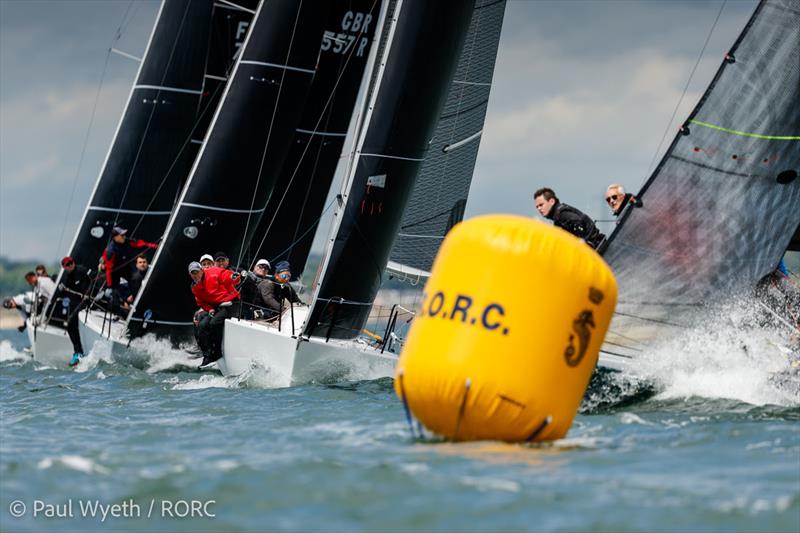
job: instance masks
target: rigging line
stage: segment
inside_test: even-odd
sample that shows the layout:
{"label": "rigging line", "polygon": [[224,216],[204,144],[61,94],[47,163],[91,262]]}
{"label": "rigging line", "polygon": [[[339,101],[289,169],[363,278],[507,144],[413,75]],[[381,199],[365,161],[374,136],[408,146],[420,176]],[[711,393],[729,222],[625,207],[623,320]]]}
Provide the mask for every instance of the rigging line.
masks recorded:
{"label": "rigging line", "polygon": [[[256,251],[260,250],[269,234],[277,215],[300,168],[311,143],[307,143],[293,172],[278,204]],[[330,104],[347,67],[355,51],[356,47],[351,47],[350,52],[344,64],[344,66],[340,71],[336,81],[316,123],[313,131],[316,132]],[[377,4],[377,0],[373,2],[369,11],[372,12]],[[357,39],[364,35],[364,31],[363,28],[359,33]]]}
{"label": "rigging line", "polygon": [[333,206],[337,199],[333,198],[321,213],[319,217],[314,221],[304,233],[298,237],[291,243],[289,247],[282,251],[278,254],[271,258],[270,263],[277,261],[282,255],[289,251],[308,234],[311,230],[315,228],[320,221],[328,210]]}
{"label": "rigging line", "polygon": [[[143,211],[149,211],[174,168],[181,158],[184,151],[191,142],[195,131],[211,107],[211,104],[215,101],[215,97],[220,90],[224,87],[224,84],[218,84],[213,93],[209,97],[204,109],[200,113],[195,123],[186,139],[164,175],[158,186],[152,194],[150,200]],[[136,231],[143,221],[145,215],[143,213],[132,230],[132,234]]]}
{"label": "rigging line", "polygon": [[693,68],[686,83],[682,93],[677,103],[670,119],[659,143],[648,168],[647,175],[651,174],[663,144],[672,126],[673,121],[687,92],[692,79],[701,60],[712,35],[715,28],[728,0],[723,0],[719,10]]}
{"label": "rigging line", "polygon": [[[139,146],[130,171],[118,208],[121,209],[124,204],[141,152],[145,144],[145,140],[154,115],[157,107],[154,104],[149,117],[139,144]],[[183,27],[187,17],[189,8],[191,4],[187,3],[179,26],[178,26],[168,60],[167,60],[161,80],[160,85],[164,84],[176,50]],[[115,216],[113,225],[116,226],[119,218],[119,212]],[[159,96],[161,91],[159,89],[156,94],[156,100]]]}
{"label": "rigging line", "polygon": [[[252,211],[254,205],[264,166],[276,115],[279,106],[281,102],[281,96],[287,69],[283,69],[281,73],[281,79],[276,99],[274,104],[266,139],[265,141],[258,173],[255,185],[253,189],[253,196],[251,200],[250,209]],[[298,24],[303,5],[303,1],[301,0],[297,8],[296,16],[291,34],[284,64],[288,65],[292,50]],[[245,242],[249,229],[252,213],[249,212],[244,230],[236,264],[240,266],[245,247]]]}
{"label": "rigging line", "polygon": [[639,320],[645,321],[662,324],[684,329],[688,329],[687,327],[682,325],[658,319],[646,317],[630,314],[623,313],[615,310],[615,315],[638,319]]}
{"label": "rigging line", "polygon": [[624,344],[616,343],[608,340],[604,340],[604,344],[606,344],[623,348],[634,351],[641,352],[643,351],[643,349],[631,347]]}
{"label": "rigging line", "polygon": [[773,140],[800,140],[800,136],[786,136],[766,135],[744,132],[723,127],[692,119],[688,121],[693,124],[710,128],[732,134],[760,139]]}
{"label": "rigging line", "polygon": [[93,105],[79,160],[68,202],[63,224],[62,223],[57,249],[62,250],[63,239],[75,193],[83,162],[88,145],[89,139],[94,122],[101,92],[107,71],[111,54],[113,49],[112,45],[121,37],[126,18],[135,0],[131,0],[115,33],[115,36],[111,43],[107,52],[96,95]]}
{"label": "rigging line", "polygon": [[[464,80],[468,80],[472,69],[472,62],[479,33],[479,29],[482,16],[482,12],[478,12],[478,16],[475,20],[475,24],[472,42],[469,55],[465,69]],[[450,133],[450,140],[449,144],[452,146],[461,113],[461,109],[467,87],[466,85],[461,85],[456,112],[451,116],[455,116],[452,125]],[[436,201],[438,204],[441,199],[443,182],[446,178],[450,157],[449,151],[445,151],[445,157],[442,171],[439,178]],[[440,122],[448,117],[442,114],[439,118]],[[473,17],[478,8],[473,8]],[[467,109],[466,112],[472,109]]]}
{"label": "rigging line", "polygon": [[405,229],[428,222],[442,216],[449,214],[452,210],[452,208],[447,208],[447,209],[421,220],[409,223],[400,227],[400,230]]}

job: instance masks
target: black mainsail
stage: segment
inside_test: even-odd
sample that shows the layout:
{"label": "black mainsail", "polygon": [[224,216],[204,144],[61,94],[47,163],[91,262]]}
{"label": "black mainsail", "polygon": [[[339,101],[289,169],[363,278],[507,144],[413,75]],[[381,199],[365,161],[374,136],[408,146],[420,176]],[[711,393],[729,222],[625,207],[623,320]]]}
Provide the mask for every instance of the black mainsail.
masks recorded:
{"label": "black mainsail", "polygon": [[472,2],[432,2],[412,0],[398,2],[389,17],[387,41],[379,62],[351,172],[344,184],[331,240],[315,290],[316,297],[304,329],[304,334],[345,338],[356,337],[365,323],[378,290],[402,216],[419,170],[428,153],[429,143],[447,96],[447,92],[458,62],[473,11]]}
{"label": "black mainsail", "polygon": [[201,102],[212,21],[213,0],[165,0],[162,4],[123,115],[69,253],[80,264],[94,268],[110,238],[110,229],[117,224],[131,229],[135,237],[151,241],[157,240],[163,232],[174,204],[177,192],[186,178],[197,148],[190,142]]}
{"label": "black mainsail", "polygon": [[628,207],[603,254],[619,281],[619,301],[604,350],[609,354],[634,358],[645,343],[670,329],[679,331],[691,325],[697,311],[708,314],[706,307],[741,290],[752,289],[759,280],[774,269],[800,226],[800,103],[800,4],[795,0],[762,0],[723,62],[711,84],[639,194],[643,207]]}
{"label": "black mainsail", "polygon": [[315,70],[327,14],[327,5],[289,0],[270,0],[260,4],[243,48],[194,166],[167,228],[165,236],[128,318],[131,334],[143,333],[141,326],[168,326],[165,331],[176,338],[186,333],[179,326],[191,325],[192,312],[196,306],[190,290],[186,269],[189,262],[224,246],[232,259],[236,260],[256,229],[293,138]]}
{"label": "black mainsail", "polygon": [[272,261],[289,260],[295,273],[301,273],[306,265],[314,236],[342,151],[372,42],[377,27],[381,2],[377,0],[339,0],[332,3],[330,19],[325,31],[317,70],[295,138],[251,246],[250,259],[263,257]]}
{"label": "black mainsail", "polygon": [[430,144],[430,148],[415,183],[411,197],[405,210],[390,258],[400,268],[408,267],[429,272],[444,236],[453,226],[462,220],[480,144],[490,92],[505,9],[505,0],[476,0],[470,26],[446,102]]}

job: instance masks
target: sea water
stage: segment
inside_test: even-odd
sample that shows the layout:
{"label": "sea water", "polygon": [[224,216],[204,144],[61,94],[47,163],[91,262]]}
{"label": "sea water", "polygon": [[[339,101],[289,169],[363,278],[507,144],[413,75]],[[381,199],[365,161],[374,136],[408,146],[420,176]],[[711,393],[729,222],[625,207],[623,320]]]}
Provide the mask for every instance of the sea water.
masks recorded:
{"label": "sea water", "polygon": [[66,371],[37,366],[23,350],[25,337],[13,330],[0,332],[0,530],[7,531],[77,530],[168,531],[206,530],[257,531],[800,531],[800,392],[773,377],[770,345],[753,338],[685,339],[684,346],[667,346],[647,359],[639,377],[604,373],[596,374],[567,438],[542,446],[519,446],[494,442],[452,443],[413,440],[390,379],[346,381],[270,390],[269,375],[256,373],[237,379],[189,371],[182,355],[155,343],[153,364],[144,371],[115,364],[94,353],[75,370]]}

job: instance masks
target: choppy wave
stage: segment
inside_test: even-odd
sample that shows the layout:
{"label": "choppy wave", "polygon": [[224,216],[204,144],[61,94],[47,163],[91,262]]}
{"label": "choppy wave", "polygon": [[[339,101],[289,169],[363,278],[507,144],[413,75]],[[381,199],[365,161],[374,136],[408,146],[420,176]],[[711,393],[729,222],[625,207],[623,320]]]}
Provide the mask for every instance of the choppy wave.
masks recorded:
{"label": "choppy wave", "polygon": [[0,362],[6,362],[15,361],[26,362],[31,360],[31,354],[24,351],[16,349],[10,341],[6,340],[2,340],[0,343]]}
{"label": "choppy wave", "polygon": [[692,329],[654,344],[653,349],[637,358],[631,371],[627,373],[602,372],[592,380],[582,410],[588,412],[608,407],[616,407],[645,400],[672,400],[696,397],[710,399],[727,399],[758,406],[771,405],[791,407],[800,405],[800,355],[798,351],[798,331],[792,332],[790,323],[773,321],[765,325],[765,313],[760,303],[750,300],[738,300],[714,314]]}

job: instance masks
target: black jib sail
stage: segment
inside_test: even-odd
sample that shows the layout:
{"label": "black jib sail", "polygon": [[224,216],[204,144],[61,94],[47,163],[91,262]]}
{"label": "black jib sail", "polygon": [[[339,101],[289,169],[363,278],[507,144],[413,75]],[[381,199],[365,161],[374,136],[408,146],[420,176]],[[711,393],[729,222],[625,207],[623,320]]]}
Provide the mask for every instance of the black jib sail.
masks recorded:
{"label": "black jib sail", "polygon": [[78,263],[94,268],[110,238],[111,228],[116,225],[126,227],[134,237],[151,241],[158,240],[166,226],[180,186],[185,180],[197,149],[190,142],[197,118],[203,88],[212,17],[212,0],[166,0],[162,5],[122,118],[69,253]]}
{"label": "black jib sail", "polygon": [[186,268],[189,262],[221,248],[227,252],[234,264],[257,226],[291,143],[314,75],[327,14],[327,5],[289,0],[271,0],[259,6],[242,51],[177,206],[171,217],[164,240],[146,277],[129,318],[130,332],[135,335],[166,324],[169,335],[176,337],[186,333],[178,327],[191,324],[192,312],[196,308]]}
{"label": "black jib sail", "polygon": [[419,170],[428,153],[429,143],[447,96],[447,91],[454,74],[473,11],[472,2],[432,2],[414,0],[399,2],[388,20],[388,41],[377,66],[377,76],[352,167],[340,196],[341,208],[337,210],[332,242],[326,253],[320,277],[315,286],[316,298],[305,328],[305,334],[346,338],[356,337],[365,323],[378,290],[402,216]]}
{"label": "black jib sail", "polygon": [[373,36],[376,30],[381,4],[380,0],[340,0],[332,2],[331,13],[324,35],[317,71],[290,151],[251,246],[250,259],[266,258],[272,262],[285,259],[290,261],[293,271],[299,274],[305,268],[317,225],[337,167],[362,79]]}
{"label": "black jib sail", "polygon": [[447,100],[434,133],[428,153],[417,178],[411,197],[404,212],[398,235],[391,253],[390,260],[402,267],[411,267],[424,271],[430,270],[443,238],[452,227],[463,219],[485,119],[505,9],[505,0],[477,0],[469,29]]}
{"label": "black jib sail", "polygon": [[209,50],[206,64],[202,99],[199,108],[200,112],[190,141],[195,148],[195,156],[201,145],[223,93],[226,83],[240,52],[259,0],[237,0],[233,2],[214,2]]}
{"label": "black jib sail", "polygon": [[641,344],[671,329],[680,330],[691,325],[697,310],[707,315],[707,307],[741,290],[752,289],[759,280],[775,268],[800,224],[800,75],[800,4],[795,0],[770,0],[761,2],[723,62],[711,84],[639,194],[643,207],[628,206],[604,254],[619,281],[619,301],[604,350],[611,354],[632,358],[643,349]]}

